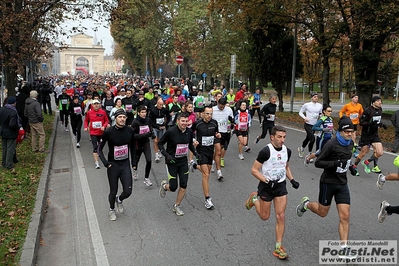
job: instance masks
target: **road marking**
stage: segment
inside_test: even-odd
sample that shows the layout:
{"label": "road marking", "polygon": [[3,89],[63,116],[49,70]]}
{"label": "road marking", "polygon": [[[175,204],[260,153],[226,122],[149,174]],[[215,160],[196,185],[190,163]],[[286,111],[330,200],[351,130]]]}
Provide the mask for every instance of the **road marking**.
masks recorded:
{"label": "road marking", "polygon": [[105,266],[109,266],[109,264],[104,244],[98,222],[93,202],[89,186],[85,169],[83,163],[83,161],[80,150],[74,147],[74,151],[76,155],[77,167],[81,183],[83,194],[86,210],[90,231],[95,256],[97,265]]}

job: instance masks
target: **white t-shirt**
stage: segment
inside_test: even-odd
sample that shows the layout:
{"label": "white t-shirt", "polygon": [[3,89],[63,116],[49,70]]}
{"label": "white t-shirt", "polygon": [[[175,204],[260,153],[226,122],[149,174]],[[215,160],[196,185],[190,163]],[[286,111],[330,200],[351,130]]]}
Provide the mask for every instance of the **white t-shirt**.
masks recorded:
{"label": "white t-shirt", "polygon": [[[322,113],[322,109],[323,107],[320,103],[316,103],[310,102],[309,103],[305,103],[302,107],[299,112],[299,114],[303,119],[307,118],[309,121],[305,123],[312,125],[316,124],[317,121]],[[306,112],[306,116],[305,117],[304,112]]]}
{"label": "white t-shirt", "polygon": [[229,132],[228,127],[229,121],[229,117],[234,118],[233,114],[232,109],[226,106],[223,110],[221,110],[217,107],[219,106],[214,106],[213,109],[213,113],[212,118],[216,120],[218,122],[219,132],[221,133],[225,133]]}

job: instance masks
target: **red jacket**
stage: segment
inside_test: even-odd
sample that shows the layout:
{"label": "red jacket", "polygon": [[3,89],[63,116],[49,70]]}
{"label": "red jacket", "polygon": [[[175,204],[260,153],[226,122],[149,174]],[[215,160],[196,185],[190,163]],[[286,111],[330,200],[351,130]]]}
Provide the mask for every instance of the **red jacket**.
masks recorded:
{"label": "red jacket", "polygon": [[242,90],[240,90],[236,93],[234,101],[237,102],[244,97],[244,93],[246,93]]}
{"label": "red jacket", "polygon": [[[100,108],[97,112],[93,109],[89,110],[86,114],[84,122],[84,128],[88,128],[88,124],[90,123],[90,127],[89,129],[90,135],[98,136],[102,135],[109,122],[107,113],[102,109]],[[102,131],[101,127],[102,128],[104,129]]]}

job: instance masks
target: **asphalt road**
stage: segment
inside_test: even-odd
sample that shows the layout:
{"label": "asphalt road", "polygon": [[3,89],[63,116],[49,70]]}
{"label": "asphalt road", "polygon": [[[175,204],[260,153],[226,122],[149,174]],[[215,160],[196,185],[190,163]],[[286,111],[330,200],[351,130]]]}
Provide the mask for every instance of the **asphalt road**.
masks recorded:
{"label": "asphalt road", "polygon": [[[318,200],[319,180],[322,170],[315,168],[313,164],[305,168],[302,159],[298,157],[297,149],[306,135],[300,130],[288,128],[286,144],[294,153],[289,163],[294,176],[300,184],[298,191],[288,185],[288,203],[286,213],[286,229],[283,242],[291,257],[287,260],[281,261],[272,255],[275,244],[275,225],[274,210],[269,221],[262,221],[253,209],[248,211],[244,206],[244,202],[250,193],[257,189],[257,180],[250,174],[250,169],[261,148],[268,143],[265,139],[254,145],[253,138],[261,132],[257,120],[251,128],[250,141],[251,152],[244,154],[245,160],[239,160],[235,135],[233,137],[225,158],[225,166],[222,170],[224,178],[222,182],[217,181],[216,173],[211,174],[210,191],[216,208],[210,211],[205,209],[200,172],[190,173],[186,196],[181,205],[185,215],[179,218],[171,211],[177,194],[168,192],[165,198],[160,198],[158,192],[161,181],[167,177],[163,159],[158,163],[153,162],[151,174],[152,187],[146,187],[142,180],[144,172],[144,159],[139,162],[139,179],[135,181],[132,196],[124,201],[125,213],[117,215],[117,221],[112,222],[108,218],[108,198],[109,188],[105,167],[95,170],[92,155],[92,147],[87,134],[83,134],[80,150],[75,148],[72,135],[59,125],[56,137],[56,155],[49,190],[49,204],[44,222],[41,237],[46,244],[40,246],[37,259],[37,265],[254,265],[318,265],[319,240],[338,240],[338,218],[336,209],[333,205],[327,217],[321,218],[310,212],[305,213],[303,217],[296,216],[295,208],[303,196],[309,196],[311,200]],[[352,199],[350,225],[350,240],[397,240],[397,216],[389,216],[383,224],[378,223],[377,217],[381,200],[387,200],[394,205],[399,205],[399,198],[397,194],[399,183],[391,182],[380,191],[375,185],[377,174],[367,174],[359,167],[360,177],[349,176],[349,185]],[[398,171],[393,164],[394,154],[386,153],[379,159],[379,165],[383,172]],[[55,174],[55,169],[69,169],[68,171]]]}

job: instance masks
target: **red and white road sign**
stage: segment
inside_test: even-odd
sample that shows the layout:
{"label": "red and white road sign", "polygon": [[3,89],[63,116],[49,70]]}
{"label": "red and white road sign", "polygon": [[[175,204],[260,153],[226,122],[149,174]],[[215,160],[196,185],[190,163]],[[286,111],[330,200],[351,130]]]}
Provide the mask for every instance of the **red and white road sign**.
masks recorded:
{"label": "red and white road sign", "polygon": [[176,60],[177,64],[180,64],[178,65],[182,64],[184,59],[183,56],[179,55],[177,57],[176,55]]}

